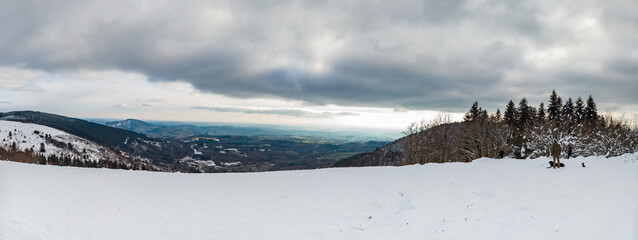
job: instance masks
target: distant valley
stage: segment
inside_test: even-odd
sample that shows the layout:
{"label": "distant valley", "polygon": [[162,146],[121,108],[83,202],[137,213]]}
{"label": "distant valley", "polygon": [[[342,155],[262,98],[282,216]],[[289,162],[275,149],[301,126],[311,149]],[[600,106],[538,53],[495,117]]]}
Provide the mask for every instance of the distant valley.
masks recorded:
{"label": "distant valley", "polygon": [[[304,130],[274,129],[226,126],[202,126],[174,123],[148,122],[131,119],[116,121],[92,122],[53,114],[29,111],[0,113],[0,120],[27,123],[36,125],[19,125],[3,124],[8,129],[3,129],[4,140],[0,157],[10,160],[19,156],[20,161],[46,164],[137,169],[164,171],[199,172],[243,172],[306,169],[331,167],[340,160],[358,154],[371,151],[385,145],[387,141],[354,141],[358,139],[373,139],[373,136],[359,136],[346,134],[331,136],[327,132]],[[42,137],[38,126],[45,126],[59,131],[70,136],[48,138]],[[65,142],[59,139],[80,139],[75,141],[109,154],[101,154],[96,150],[83,154],[81,149],[69,147],[78,143]],[[36,139],[28,141],[29,146],[18,143],[15,134],[25,139]],[[56,149],[55,152],[48,151],[38,152],[38,144],[44,144],[44,149]],[[68,160],[57,162],[66,156]],[[51,157],[57,161],[48,161]]]}
{"label": "distant valley", "polygon": [[308,129],[308,128],[284,126],[266,125],[247,125],[227,123],[178,122],[162,121],[146,121],[134,119],[119,120],[97,119],[86,119],[89,121],[113,127],[142,133],[148,136],[153,137],[175,138],[180,139],[198,135],[215,135],[219,136],[223,135],[240,136],[276,136],[299,137],[318,141],[340,143],[374,141],[384,141],[389,142],[401,136],[400,134],[387,134],[366,131],[344,130]]}
{"label": "distant valley", "polygon": [[319,168],[331,167],[338,161],[357,154],[371,151],[386,144],[388,141],[374,141],[375,136],[352,132],[340,133],[324,131],[299,130],[268,127],[208,126],[201,126],[178,122],[149,122],[133,119],[127,119],[119,121],[96,121],[108,126],[138,132],[149,136],[161,138],[176,139],[189,146],[193,151],[193,155],[179,160],[191,166],[202,169],[204,171],[261,171],[284,170]]}

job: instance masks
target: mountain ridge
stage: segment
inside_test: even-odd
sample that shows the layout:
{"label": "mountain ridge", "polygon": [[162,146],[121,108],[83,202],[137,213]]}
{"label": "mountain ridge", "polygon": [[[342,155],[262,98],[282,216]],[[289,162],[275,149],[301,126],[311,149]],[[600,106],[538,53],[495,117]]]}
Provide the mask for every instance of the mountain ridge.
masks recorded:
{"label": "mountain ridge", "polygon": [[115,128],[95,123],[80,119],[67,117],[55,114],[33,111],[14,111],[12,112],[0,113],[0,120],[7,120],[20,122],[37,124],[57,129],[65,132],[94,142],[116,152],[123,153],[128,159],[140,158],[149,159],[155,164],[165,169],[175,160],[190,154],[190,150],[185,146],[172,143],[163,139],[151,138],[143,134],[123,129]]}

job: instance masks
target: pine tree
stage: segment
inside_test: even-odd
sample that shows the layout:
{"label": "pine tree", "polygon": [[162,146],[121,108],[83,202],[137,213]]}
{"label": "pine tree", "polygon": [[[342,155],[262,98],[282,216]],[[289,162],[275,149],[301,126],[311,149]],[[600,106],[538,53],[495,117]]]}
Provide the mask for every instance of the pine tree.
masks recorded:
{"label": "pine tree", "polygon": [[550,99],[547,111],[548,111],[548,120],[551,121],[559,121],[560,119],[560,111],[562,107],[562,101],[560,97],[556,94],[555,90],[553,90],[551,96],[550,94]]}
{"label": "pine tree", "polygon": [[575,119],[578,123],[581,123],[584,118],[585,114],[584,113],[584,103],[581,97],[579,96],[576,101],[574,113]]}
{"label": "pine tree", "polygon": [[476,101],[475,101],[469,111],[465,114],[464,119],[465,122],[468,122],[479,119],[482,113],[482,109],[478,106],[478,102]]}
{"label": "pine tree", "polygon": [[536,118],[538,122],[543,123],[545,122],[546,114],[544,104],[542,101],[539,106],[538,112]]}
{"label": "pine tree", "polygon": [[537,109],[534,107],[533,106],[529,106],[529,112],[530,118],[530,122],[533,123],[536,118],[537,114]]}
{"label": "pine tree", "polygon": [[518,112],[512,100],[510,100],[507,105],[506,108],[504,115],[504,121],[508,124],[512,126],[513,126],[516,124],[517,120]]}
{"label": "pine tree", "polygon": [[590,94],[589,97],[587,100],[586,107],[584,113],[585,116],[583,117],[588,121],[594,121],[598,119],[598,117],[596,105],[592,96]]}
{"label": "pine tree", "polygon": [[565,121],[572,121],[574,118],[574,105],[572,99],[573,98],[568,98],[568,99],[565,103],[562,110],[562,119]]}
{"label": "pine tree", "polygon": [[520,102],[519,101],[518,114],[518,126],[522,128],[523,128],[529,124],[533,118],[533,116],[531,113],[531,109],[527,102],[526,98],[522,98]]}
{"label": "pine tree", "polygon": [[39,154],[37,155],[38,159],[38,164],[42,164],[42,165],[46,164],[47,160],[46,161],[46,156],[43,154]]}
{"label": "pine tree", "polygon": [[496,122],[500,122],[501,120],[502,115],[501,114],[500,109],[497,109],[495,116],[495,120]]}
{"label": "pine tree", "polygon": [[54,165],[58,165],[59,159],[57,155],[53,154],[49,156],[49,162]]}
{"label": "pine tree", "polygon": [[63,156],[60,163],[61,166],[70,166],[71,164],[71,158],[68,156]]}
{"label": "pine tree", "polygon": [[45,145],[46,144],[42,143],[40,145],[40,150],[39,151],[43,153],[47,151],[45,149]]}
{"label": "pine tree", "polygon": [[562,98],[559,95],[558,100],[558,118],[556,119],[561,120],[562,120],[561,116],[561,112],[563,104]]}
{"label": "pine tree", "polygon": [[76,157],[75,159],[74,157],[74,166],[79,167],[84,167],[84,163],[80,158]]}

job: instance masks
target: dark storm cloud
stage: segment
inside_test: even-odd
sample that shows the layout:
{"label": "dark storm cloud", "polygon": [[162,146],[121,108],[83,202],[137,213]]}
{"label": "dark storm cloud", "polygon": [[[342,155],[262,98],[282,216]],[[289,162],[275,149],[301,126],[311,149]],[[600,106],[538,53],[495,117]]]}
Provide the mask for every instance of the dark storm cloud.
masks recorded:
{"label": "dark storm cloud", "polygon": [[476,99],[490,109],[503,106],[507,100],[522,98],[544,101],[553,88],[568,94],[582,89],[596,96],[603,105],[606,100],[632,105],[638,103],[638,94],[625,95],[621,101],[618,96],[637,90],[638,30],[635,14],[638,10],[636,1],[590,1],[568,2],[536,1],[434,1],[186,1],[159,2],[153,1],[0,1],[0,65],[56,72],[84,69],[129,71],[143,74],[153,81],[187,81],[201,91],[243,98],[261,97],[300,100],[310,104],[326,104],[463,111]]}
{"label": "dark storm cloud", "polygon": [[349,112],[312,112],[300,110],[292,109],[272,109],[274,110],[266,109],[252,109],[246,108],[224,107],[218,107],[196,106],[192,107],[192,109],[208,110],[217,112],[230,113],[260,114],[271,115],[279,115],[292,116],[302,118],[330,118],[346,116],[357,116],[360,114]]}

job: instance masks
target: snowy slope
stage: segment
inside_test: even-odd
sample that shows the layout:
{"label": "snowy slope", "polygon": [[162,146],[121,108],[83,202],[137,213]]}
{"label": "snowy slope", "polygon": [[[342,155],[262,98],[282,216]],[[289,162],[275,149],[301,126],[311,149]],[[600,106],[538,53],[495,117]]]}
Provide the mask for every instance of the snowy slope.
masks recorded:
{"label": "snowy slope", "polygon": [[[183,174],[46,166],[0,161],[0,239],[332,239],[638,239],[638,153],[608,159],[595,157],[564,160],[568,167],[560,169],[546,169],[548,158],[542,157],[534,160],[494,159],[480,159],[470,163],[432,164],[396,167],[349,168],[241,174]],[[587,168],[579,166],[584,161]]]}
{"label": "snowy slope", "polygon": [[[86,156],[85,160],[98,161],[104,159],[116,159],[115,153],[108,149],[100,145],[87,140],[50,127],[34,124],[0,120],[0,140],[1,138],[0,147],[6,149],[10,149],[14,141],[18,149],[22,151],[32,148],[36,153],[40,153],[40,147],[41,143],[45,143],[45,152],[41,153],[48,156],[54,154],[58,156],[62,155],[75,157],[83,159],[82,157]],[[47,141],[45,137],[48,133],[54,141]],[[70,142],[73,148],[67,147]],[[57,142],[65,144],[55,144],[52,142]]]}

